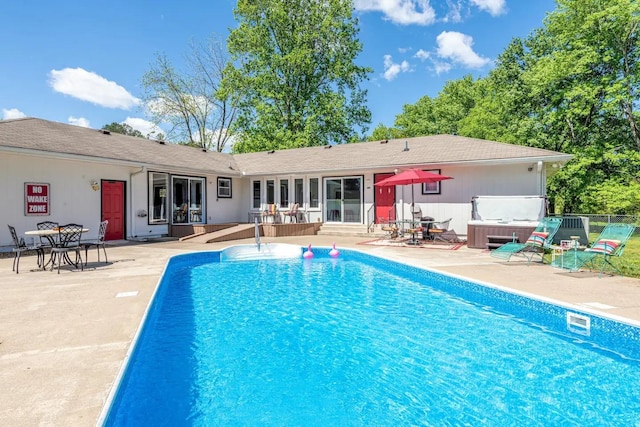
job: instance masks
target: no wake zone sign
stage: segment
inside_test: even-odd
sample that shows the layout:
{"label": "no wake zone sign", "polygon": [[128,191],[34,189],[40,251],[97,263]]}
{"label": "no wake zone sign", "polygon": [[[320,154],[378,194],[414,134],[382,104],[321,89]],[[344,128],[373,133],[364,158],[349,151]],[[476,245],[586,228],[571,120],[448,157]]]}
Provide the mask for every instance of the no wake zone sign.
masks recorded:
{"label": "no wake zone sign", "polygon": [[49,184],[45,183],[25,183],[25,215],[29,216],[34,215],[49,215],[50,199]]}

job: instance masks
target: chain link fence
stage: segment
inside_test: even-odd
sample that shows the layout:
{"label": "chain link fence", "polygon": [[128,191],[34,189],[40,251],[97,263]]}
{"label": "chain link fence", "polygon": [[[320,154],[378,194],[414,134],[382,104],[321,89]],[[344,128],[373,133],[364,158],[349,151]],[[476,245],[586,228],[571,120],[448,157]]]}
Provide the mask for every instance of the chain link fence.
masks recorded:
{"label": "chain link fence", "polygon": [[583,218],[583,223],[587,224],[588,233],[600,233],[608,223],[627,224],[635,224],[636,226],[633,236],[640,236],[640,215],[624,215],[602,214],[565,214],[562,216],[566,217]]}

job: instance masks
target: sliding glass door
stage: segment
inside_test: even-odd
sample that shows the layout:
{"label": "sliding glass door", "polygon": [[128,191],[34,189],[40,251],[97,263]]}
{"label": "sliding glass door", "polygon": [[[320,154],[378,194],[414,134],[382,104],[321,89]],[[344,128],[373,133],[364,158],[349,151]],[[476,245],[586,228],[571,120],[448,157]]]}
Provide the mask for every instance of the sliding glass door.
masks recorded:
{"label": "sliding glass door", "polygon": [[338,178],[325,178],[325,209],[324,216],[326,222],[357,223],[362,223],[362,201],[363,197],[362,192],[362,177],[342,177]]}

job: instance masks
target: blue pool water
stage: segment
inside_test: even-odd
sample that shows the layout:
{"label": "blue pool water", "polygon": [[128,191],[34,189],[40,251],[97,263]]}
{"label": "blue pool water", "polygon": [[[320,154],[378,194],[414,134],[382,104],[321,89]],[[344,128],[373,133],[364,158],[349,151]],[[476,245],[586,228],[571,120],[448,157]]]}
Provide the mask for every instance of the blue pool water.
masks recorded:
{"label": "blue pool water", "polygon": [[328,426],[471,425],[601,425],[640,426],[640,334],[638,328],[588,314],[590,330],[568,331],[565,308],[355,252],[343,251],[338,259],[328,258],[328,250],[317,250],[315,259],[225,261],[218,251],[173,258],[168,266],[108,414],[105,425],[193,425]]}

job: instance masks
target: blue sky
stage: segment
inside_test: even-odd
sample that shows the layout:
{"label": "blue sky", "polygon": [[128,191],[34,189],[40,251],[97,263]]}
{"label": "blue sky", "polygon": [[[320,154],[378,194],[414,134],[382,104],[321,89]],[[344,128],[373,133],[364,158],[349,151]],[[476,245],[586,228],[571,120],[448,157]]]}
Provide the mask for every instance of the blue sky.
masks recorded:
{"label": "blue sky", "polygon": [[[236,24],[233,15],[235,0],[111,0],[106,2],[67,0],[62,2],[30,0],[0,2],[0,118],[33,117],[94,128],[114,122],[125,122],[147,135],[152,128],[140,99],[142,93],[141,78],[161,52],[179,69],[192,41],[205,42],[213,33],[224,39]],[[355,0],[363,50],[357,62],[374,70],[362,87],[368,90],[368,106],[373,114],[369,132],[379,123],[391,126],[404,105],[414,103],[425,94],[435,98],[447,81],[469,74],[475,77],[487,76],[496,58],[514,37],[526,37],[533,30],[542,26],[545,15],[556,7],[553,0]]]}

